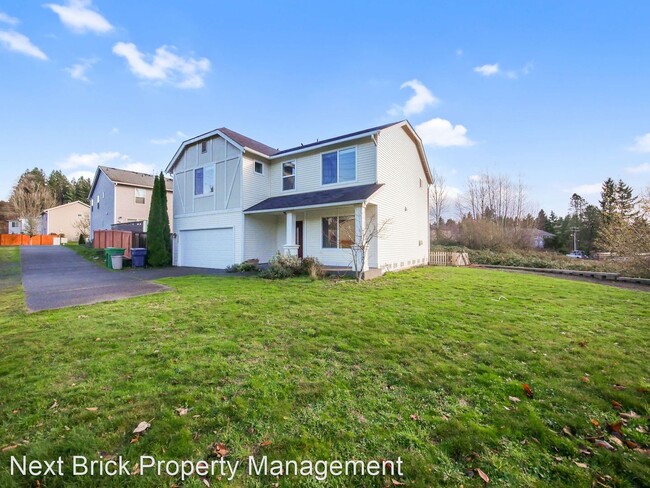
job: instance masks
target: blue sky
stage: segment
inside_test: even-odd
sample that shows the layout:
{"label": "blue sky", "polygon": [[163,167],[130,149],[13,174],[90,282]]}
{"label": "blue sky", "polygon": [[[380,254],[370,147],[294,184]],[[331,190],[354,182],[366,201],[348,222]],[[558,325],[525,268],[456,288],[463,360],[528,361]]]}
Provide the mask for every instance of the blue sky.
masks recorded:
{"label": "blue sky", "polygon": [[55,0],[0,0],[0,197],[7,198],[12,184],[25,168],[63,169],[69,176],[92,173],[97,163],[142,170],[163,169],[183,139],[224,125],[274,147],[284,148],[408,117],[425,142],[430,165],[445,177],[452,193],[462,190],[468,178],[482,171],[521,176],[535,205],[565,214],[570,194],[576,190],[593,203],[597,201],[599,184],[607,177],[623,178],[641,192],[650,182],[650,29],[650,2],[516,2],[309,2],[287,1],[267,2]]}

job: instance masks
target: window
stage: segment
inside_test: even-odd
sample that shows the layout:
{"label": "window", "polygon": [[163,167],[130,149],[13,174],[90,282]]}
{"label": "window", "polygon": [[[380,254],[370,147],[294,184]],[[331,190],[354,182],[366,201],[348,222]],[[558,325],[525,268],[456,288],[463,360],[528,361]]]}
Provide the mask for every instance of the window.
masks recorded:
{"label": "window", "polygon": [[286,162],[282,164],[282,191],[295,190],[295,162]]}
{"label": "window", "polygon": [[196,196],[207,195],[214,193],[214,189],[215,171],[214,166],[207,166],[202,168],[197,168],[195,171],[195,180],[194,193]]}
{"label": "window", "polygon": [[354,181],[356,178],[356,148],[350,148],[322,154],[322,183],[323,185],[341,182]]}
{"label": "window", "polygon": [[264,174],[264,167],[263,163],[256,161],[255,161],[254,165],[254,169],[255,173],[262,175]]}
{"label": "window", "polygon": [[322,219],[322,232],[323,236],[322,245],[323,248],[350,248],[354,244],[355,236],[355,221],[354,216],[341,216],[337,217],[326,217]]}
{"label": "window", "polygon": [[142,188],[135,188],[135,203],[138,204],[145,204],[146,192],[146,190]]}
{"label": "window", "polygon": [[201,144],[201,153],[207,153],[207,141],[202,141]]}

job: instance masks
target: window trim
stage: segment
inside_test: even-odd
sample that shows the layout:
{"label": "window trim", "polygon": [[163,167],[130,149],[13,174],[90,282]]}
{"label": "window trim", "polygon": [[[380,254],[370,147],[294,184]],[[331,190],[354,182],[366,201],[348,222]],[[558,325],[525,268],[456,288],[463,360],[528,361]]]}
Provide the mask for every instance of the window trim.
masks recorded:
{"label": "window trim", "polygon": [[[292,159],[294,160],[289,160],[281,162],[281,166],[280,169],[281,175],[280,188],[281,192],[289,192],[296,191],[297,185],[297,163],[296,165],[297,159]],[[294,187],[291,189],[284,189],[284,179],[290,177],[283,174],[284,165],[289,163],[293,163],[294,170],[293,174],[294,182]]]}
{"label": "window trim", "polygon": [[[319,154],[319,169],[320,187],[327,187],[337,185],[341,185],[352,184],[358,182],[358,145],[351,146],[343,147],[342,148],[324,151]],[[340,161],[339,152],[349,150],[354,148],[355,154],[355,176],[353,180],[339,181],[340,170]],[[332,183],[323,183],[323,163],[322,159],[323,155],[327,154],[336,152],[337,156],[337,181]]]}
{"label": "window trim", "polygon": [[203,154],[207,154],[208,150],[207,148],[208,142],[207,140],[204,140],[200,142],[200,153]]}
{"label": "window trim", "polygon": [[[337,213],[336,215],[330,215],[322,216],[320,224],[321,231],[320,248],[322,250],[346,250],[350,248],[346,247],[341,247],[340,230],[340,218],[351,218],[354,223],[355,229],[355,233],[354,240],[353,244],[356,243],[356,218],[354,213],[350,214],[341,214]],[[336,231],[337,247],[324,247],[323,220],[330,218],[335,218],[337,223],[336,227]]]}
{"label": "window trim", "polygon": [[[261,175],[259,176],[264,176],[266,171],[265,170],[265,165],[264,163],[260,161],[254,160],[254,166],[253,171],[254,169],[254,174]],[[261,165],[262,170],[261,172],[257,172],[256,170],[256,166],[257,164]],[[295,174],[295,169],[294,172]]]}
{"label": "window trim", "polygon": [[[199,198],[208,197],[216,195],[216,163],[209,163],[204,165],[193,168],[191,171],[193,178],[193,198]],[[195,174],[196,170],[200,169],[204,170],[203,183],[205,187],[205,168],[212,167],[213,169],[213,191],[209,193],[196,194],[196,179]]]}
{"label": "window trim", "polygon": [[[146,189],[144,188],[135,187],[134,190],[134,200],[135,204],[140,205],[146,205]],[[138,197],[138,191],[140,190],[144,192],[144,196],[142,197]],[[141,203],[137,201],[138,198],[141,198],[145,199]]]}

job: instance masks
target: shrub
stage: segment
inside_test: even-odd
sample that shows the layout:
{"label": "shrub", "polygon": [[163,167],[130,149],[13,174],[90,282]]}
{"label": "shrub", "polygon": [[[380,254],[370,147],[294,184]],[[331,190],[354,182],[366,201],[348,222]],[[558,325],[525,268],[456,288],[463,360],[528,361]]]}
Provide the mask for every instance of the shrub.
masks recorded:
{"label": "shrub", "polygon": [[249,260],[238,264],[234,264],[225,268],[226,273],[247,272],[251,272],[258,271],[259,269],[257,260]]}
{"label": "shrub", "polygon": [[79,246],[80,245],[84,245],[86,243],[86,239],[83,233],[80,233],[78,241]]}
{"label": "shrub", "polygon": [[277,253],[269,260],[268,267],[260,273],[260,276],[267,279],[283,279],[301,275],[303,270],[302,265],[302,260],[296,256],[282,255],[284,254]]}
{"label": "shrub", "polygon": [[314,257],[307,257],[302,260],[302,268],[301,273],[305,275],[309,276],[312,281],[320,279],[324,276],[324,270],[322,265],[318,259]]}

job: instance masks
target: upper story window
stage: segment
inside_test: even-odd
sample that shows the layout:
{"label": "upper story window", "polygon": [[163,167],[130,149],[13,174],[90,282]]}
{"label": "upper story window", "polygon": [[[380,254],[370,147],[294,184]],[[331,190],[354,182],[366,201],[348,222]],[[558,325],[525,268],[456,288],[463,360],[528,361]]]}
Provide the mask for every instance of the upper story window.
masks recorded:
{"label": "upper story window", "polygon": [[146,194],[146,190],[142,188],[135,188],[135,203],[138,204],[145,204]]}
{"label": "upper story window", "polygon": [[207,151],[207,141],[202,141],[201,144],[201,153],[206,153]]}
{"label": "upper story window", "polygon": [[195,169],[194,176],[194,194],[198,196],[209,195],[214,193],[215,179],[215,171],[214,166],[208,166]]}
{"label": "upper story window", "polygon": [[254,165],[254,169],[255,173],[262,175],[264,174],[264,164],[260,162],[256,161],[255,161]]}
{"label": "upper story window", "polygon": [[323,185],[356,180],[356,148],[349,148],[322,154],[322,183]]}
{"label": "upper story window", "polygon": [[282,191],[295,190],[295,161],[288,162],[282,163]]}

